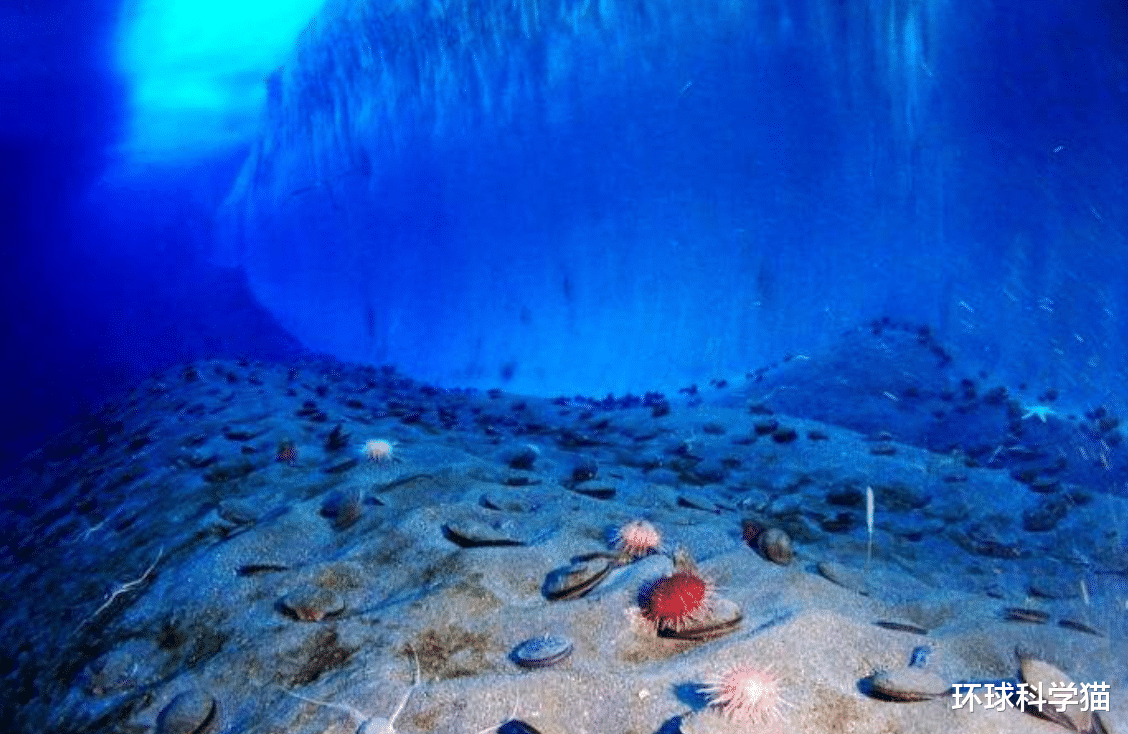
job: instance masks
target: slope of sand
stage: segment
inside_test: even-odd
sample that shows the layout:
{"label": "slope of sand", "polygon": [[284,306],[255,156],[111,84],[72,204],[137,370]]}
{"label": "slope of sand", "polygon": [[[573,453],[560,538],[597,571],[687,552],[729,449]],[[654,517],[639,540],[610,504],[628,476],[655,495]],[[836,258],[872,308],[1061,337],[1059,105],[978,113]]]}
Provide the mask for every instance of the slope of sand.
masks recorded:
{"label": "slope of sand", "polygon": [[[1126,634],[1128,503],[1122,496],[1077,490],[1050,530],[1028,531],[1022,519],[1052,500],[998,468],[813,421],[779,414],[728,386],[667,398],[603,402],[433,390],[387,371],[314,361],[287,366],[226,362],[198,364],[155,377],[39,452],[4,484],[5,513],[2,717],[23,732],[258,732],[312,734],[380,731],[410,689],[394,731],[477,734],[515,717],[545,734],[729,731],[1050,734],[1068,729],[1015,710],[956,709],[950,696],[903,704],[867,695],[872,673],[905,668],[917,647],[931,649],[925,669],[948,683],[1017,680],[1017,651],[1061,668],[1077,682],[1107,682],[1111,688],[1105,730],[1128,732],[1128,680]],[[744,618],[722,638],[698,643],[657,637],[636,619],[641,588],[670,571],[670,553],[680,546]],[[545,577],[581,554],[608,552],[616,527],[642,517],[660,528],[664,552],[617,568],[582,599],[548,601]],[[781,691],[780,716],[758,727],[709,721],[704,683],[737,664],[769,668]],[[544,633],[570,637],[575,651],[557,666],[527,671],[510,655],[521,641]],[[796,556],[787,566],[770,562],[742,540],[741,522],[748,519],[789,532]],[[363,450],[370,438],[394,442],[392,459],[375,462]],[[874,490],[876,533],[867,552],[864,488]],[[1039,622],[1016,621],[1012,607],[1042,615]],[[876,622],[913,625],[916,633]]]}

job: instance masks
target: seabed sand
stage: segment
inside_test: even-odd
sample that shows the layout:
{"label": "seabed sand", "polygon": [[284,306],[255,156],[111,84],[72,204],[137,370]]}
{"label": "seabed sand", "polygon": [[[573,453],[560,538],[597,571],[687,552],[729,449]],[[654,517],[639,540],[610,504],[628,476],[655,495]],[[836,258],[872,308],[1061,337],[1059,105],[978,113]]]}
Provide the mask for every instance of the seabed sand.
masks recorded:
{"label": "seabed sand", "polygon": [[[669,413],[643,405],[603,409],[584,402],[430,390],[388,371],[315,361],[293,367],[227,362],[205,363],[157,376],[33,457],[4,487],[9,543],[4,547],[3,718],[24,732],[251,732],[299,734],[373,732],[412,691],[393,725],[396,732],[479,734],[516,717],[543,734],[643,734],[706,730],[704,683],[738,664],[770,669],[780,684],[780,717],[757,726],[711,721],[709,732],[1054,734],[1069,729],[1016,710],[956,709],[950,695],[908,704],[867,696],[866,679],[879,670],[905,669],[916,647],[930,647],[926,670],[949,683],[1018,680],[1018,651],[1063,669],[1074,681],[1110,684],[1106,731],[1128,732],[1125,559],[1127,500],[1099,491],[1069,509],[1050,532],[1025,532],[1019,517],[1042,497],[1003,472],[883,439],[878,453],[870,437],[824,423],[749,410],[740,398],[671,400]],[[657,637],[637,620],[641,588],[671,570],[670,554],[686,549],[719,596],[739,604],[744,620],[731,634],[698,643]],[[663,552],[615,569],[585,597],[548,601],[545,577],[578,556],[609,551],[616,527],[645,518],[663,533]],[[526,670],[515,665],[511,653],[521,641],[546,633],[572,639],[573,654],[550,668]],[[772,564],[742,540],[745,518],[787,530],[796,550],[792,564]],[[862,494],[874,490],[876,529],[869,561]],[[393,458],[375,462],[363,450],[369,439],[393,441]],[[1015,621],[1011,608],[1035,610],[1045,622]],[[914,625],[925,634],[879,626],[876,622]]]}

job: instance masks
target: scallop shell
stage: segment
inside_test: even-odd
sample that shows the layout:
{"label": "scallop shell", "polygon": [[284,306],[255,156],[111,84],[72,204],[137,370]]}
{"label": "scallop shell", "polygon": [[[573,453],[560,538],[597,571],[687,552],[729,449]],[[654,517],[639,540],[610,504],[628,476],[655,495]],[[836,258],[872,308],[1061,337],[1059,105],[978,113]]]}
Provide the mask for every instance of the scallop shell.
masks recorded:
{"label": "scallop shell", "polygon": [[527,668],[541,668],[553,666],[567,659],[573,651],[573,642],[565,637],[553,635],[543,635],[526,640],[515,648],[511,657],[517,665]]}

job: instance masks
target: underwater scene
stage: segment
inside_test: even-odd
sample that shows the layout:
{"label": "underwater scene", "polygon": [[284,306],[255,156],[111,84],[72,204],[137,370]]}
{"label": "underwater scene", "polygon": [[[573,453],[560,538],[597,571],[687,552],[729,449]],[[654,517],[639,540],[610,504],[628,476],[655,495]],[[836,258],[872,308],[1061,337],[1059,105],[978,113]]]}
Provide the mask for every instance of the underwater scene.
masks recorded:
{"label": "underwater scene", "polygon": [[309,0],[59,0],[0,9],[0,159],[6,217],[0,331],[0,732],[48,734],[1128,734],[1128,5],[1121,0]]}

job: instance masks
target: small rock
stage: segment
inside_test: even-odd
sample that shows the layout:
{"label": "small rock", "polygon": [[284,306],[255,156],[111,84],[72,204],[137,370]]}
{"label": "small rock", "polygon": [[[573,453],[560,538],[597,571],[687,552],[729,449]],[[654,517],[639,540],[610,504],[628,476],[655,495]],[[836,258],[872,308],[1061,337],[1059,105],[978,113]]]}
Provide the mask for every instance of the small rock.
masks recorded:
{"label": "small rock", "polygon": [[329,494],[323,502],[320,511],[321,515],[329,519],[334,529],[340,531],[347,529],[360,520],[363,512],[363,497],[360,491],[355,489],[348,491],[335,491]]}
{"label": "small rock", "polygon": [[516,470],[529,471],[533,469],[536,461],[539,457],[538,451],[533,447],[528,445],[524,445],[506,452],[503,456],[503,458],[509,467]]}
{"label": "small rock", "polygon": [[778,528],[770,528],[759,534],[757,542],[760,552],[769,560],[780,565],[789,565],[795,557],[790,538],[786,532]]}
{"label": "small rock", "polygon": [[787,426],[780,426],[771,432],[771,439],[777,443],[790,443],[794,441],[798,438],[798,434],[795,429]]}
{"label": "small rock", "polygon": [[1063,494],[1052,497],[1042,498],[1032,506],[1024,510],[1022,514],[1023,528],[1029,532],[1047,532],[1056,528],[1060,521],[1064,519],[1071,505],[1070,501]]}

